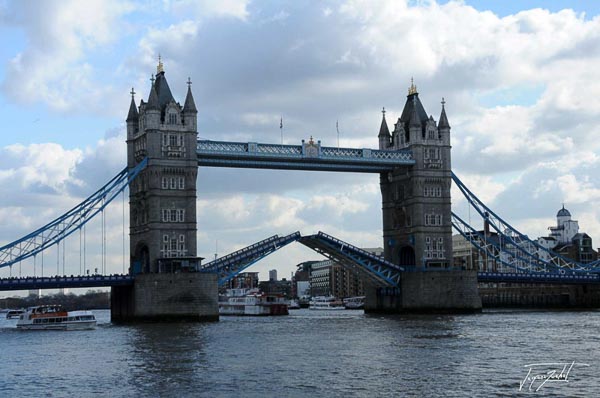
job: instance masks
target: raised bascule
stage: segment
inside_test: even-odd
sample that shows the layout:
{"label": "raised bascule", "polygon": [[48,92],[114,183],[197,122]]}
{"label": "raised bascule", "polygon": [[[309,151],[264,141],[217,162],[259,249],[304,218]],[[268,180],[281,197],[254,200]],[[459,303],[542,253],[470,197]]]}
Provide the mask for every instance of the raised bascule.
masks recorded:
{"label": "raised bascule", "polygon": [[[197,110],[189,81],[183,106],[174,99],[160,60],[146,100],[136,104],[134,89],[127,118],[127,167],[79,205],[37,230],[0,248],[0,267],[10,267],[30,258],[34,260],[47,249],[55,247],[76,231],[85,232],[85,224],[102,212],[113,199],[129,186],[129,272],[125,275],[94,275],[12,278],[0,279],[0,290],[14,290],[69,287],[111,286],[111,314],[113,321],[218,320],[218,287],[266,256],[292,242],[298,242],[364,276],[367,295],[364,309],[368,312],[478,312],[482,306],[478,283],[540,284],[553,286],[554,302],[564,302],[564,294],[571,306],[600,306],[600,260],[583,264],[563,257],[529,239],[496,214],[472,193],[451,170],[451,131],[443,99],[438,122],[426,114],[415,85],[411,83],[402,113],[390,132],[384,108],[378,136],[379,149],[326,147],[311,137],[296,145],[198,140]],[[275,235],[204,264],[197,253],[196,190],[198,167],[223,167],[373,173],[380,176],[384,256],[380,257],[325,233],[303,236],[298,232],[280,236]],[[500,264],[500,270],[466,270],[453,265],[452,236],[453,228],[476,250]],[[493,240],[452,212],[450,191],[454,182],[471,207],[499,237]]]}

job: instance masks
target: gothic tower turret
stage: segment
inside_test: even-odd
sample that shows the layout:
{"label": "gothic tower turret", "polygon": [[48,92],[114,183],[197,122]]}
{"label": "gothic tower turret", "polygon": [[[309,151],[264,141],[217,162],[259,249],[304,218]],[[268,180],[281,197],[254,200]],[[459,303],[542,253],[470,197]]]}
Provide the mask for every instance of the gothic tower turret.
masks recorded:
{"label": "gothic tower turret", "polygon": [[380,182],[383,202],[384,254],[386,259],[400,265],[429,268],[434,267],[450,267],[452,262],[451,232],[451,207],[450,194],[451,176],[449,124],[443,107],[438,127],[432,116],[428,116],[419,98],[416,86],[411,82],[405,106],[393,132],[394,142],[393,149],[411,149],[415,163],[410,170],[398,169],[382,175]]}
{"label": "gothic tower turret", "polygon": [[379,149],[384,150],[385,150],[389,149],[391,142],[391,137],[387,123],[385,118],[385,114],[386,112],[384,107],[382,110],[382,120],[378,136],[379,142]]}
{"label": "gothic tower turret", "polygon": [[131,168],[147,157],[148,165],[130,185],[130,237],[131,273],[144,273],[173,272],[174,263],[183,264],[183,259],[196,258],[196,187],[197,165],[196,145],[197,139],[196,107],[191,92],[191,82],[188,81],[188,91],[184,108],[174,100],[165,75],[160,57],[156,77],[151,79],[152,83],[147,103],[141,101],[138,114],[133,99],[127,119],[128,139],[128,166]]}

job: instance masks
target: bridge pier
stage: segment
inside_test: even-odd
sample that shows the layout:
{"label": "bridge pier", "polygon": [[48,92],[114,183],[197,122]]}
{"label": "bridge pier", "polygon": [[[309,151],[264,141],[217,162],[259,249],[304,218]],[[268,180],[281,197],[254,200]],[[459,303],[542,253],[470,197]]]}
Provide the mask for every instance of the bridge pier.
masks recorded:
{"label": "bridge pier", "polygon": [[218,309],[218,288],[217,275],[209,273],[165,273],[161,274],[142,274],[136,275],[133,286],[120,286],[111,288],[111,321],[116,322],[157,321],[215,321],[219,320]]}
{"label": "bridge pier", "polygon": [[438,271],[412,272],[402,272],[400,288],[369,288],[366,295],[365,312],[372,313],[471,313],[481,311],[482,305],[478,291],[476,271],[450,270],[442,270]]}

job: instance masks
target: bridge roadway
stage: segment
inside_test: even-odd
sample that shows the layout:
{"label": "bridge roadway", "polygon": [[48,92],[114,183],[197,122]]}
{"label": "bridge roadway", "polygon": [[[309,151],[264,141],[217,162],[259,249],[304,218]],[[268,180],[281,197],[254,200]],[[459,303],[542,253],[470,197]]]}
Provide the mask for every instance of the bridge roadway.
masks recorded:
{"label": "bridge roadway", "polygon": [[[26,290],[41,289],[76,288],[95,287],[106,287],[132,285],[134,282],[134,276],[128,275],[94,275],[90,276],[60,276],[42,277],[0,278],[0,291]],[[600,274],[595,274],[580,275],[576,274],[567,275],[565,274],[540,274],[487,272],[478,272],[478,282],[497,283],[530,284],[600,284]]]}
{"label": "bridge roadway", "polygon": [[0,278],[0,291],[21,290],[46,289],[69,288],[105,287],[132,285],[135,277],[129,275],[93,275],[89,276],[60,276],[40,277]]}

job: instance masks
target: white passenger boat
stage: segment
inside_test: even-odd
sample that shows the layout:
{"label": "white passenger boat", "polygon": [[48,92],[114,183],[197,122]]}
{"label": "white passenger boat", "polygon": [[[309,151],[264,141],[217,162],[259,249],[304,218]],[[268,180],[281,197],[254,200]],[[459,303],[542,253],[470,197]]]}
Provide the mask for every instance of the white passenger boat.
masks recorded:
{"label": "white passenger boat", "polygon": [[358,296],[354,297],[351,297],[343,299],[343,302],[346,309],[363,309],[364,307],[365,296]]}
{"label": "white passenger boat", "polygon": [[332,296],[317,296],[312,298],[309,304],[309,309],[314,310],[341,310],[345,309],[343,301],[338,300]]}
{"label": "white passenger boat", "polygon": [[274,295],[269,295],[255,291],[256,292],[250,292],[244,295],[228,296],[219,301],[219,315],[240,315],[259,316],[288,315],[288,306],[287,302],[282,296]]}
{"label": "white passenger boat", "polygon": [[94,314],[90,311],[66,311],[59,305],[45,305],[41,306],[30,307],[24,314],[21,314],[16,326],[18,329],[31,330],[75,330],[94,329],[96,325],[96,320]]}
{"label": "white passenger boat", "polygon": [[301,307],[298,301],[298,300],[293,299],[289,301],[288,307],[290,310],[293,309],[300,309]]}
{"label": "white passenger boat", "polygon": [[18,310],[8,310],[6,313],[6,319],[17,319],[19,318],[21,314],[25,313],[25,310],[20,309]]}

